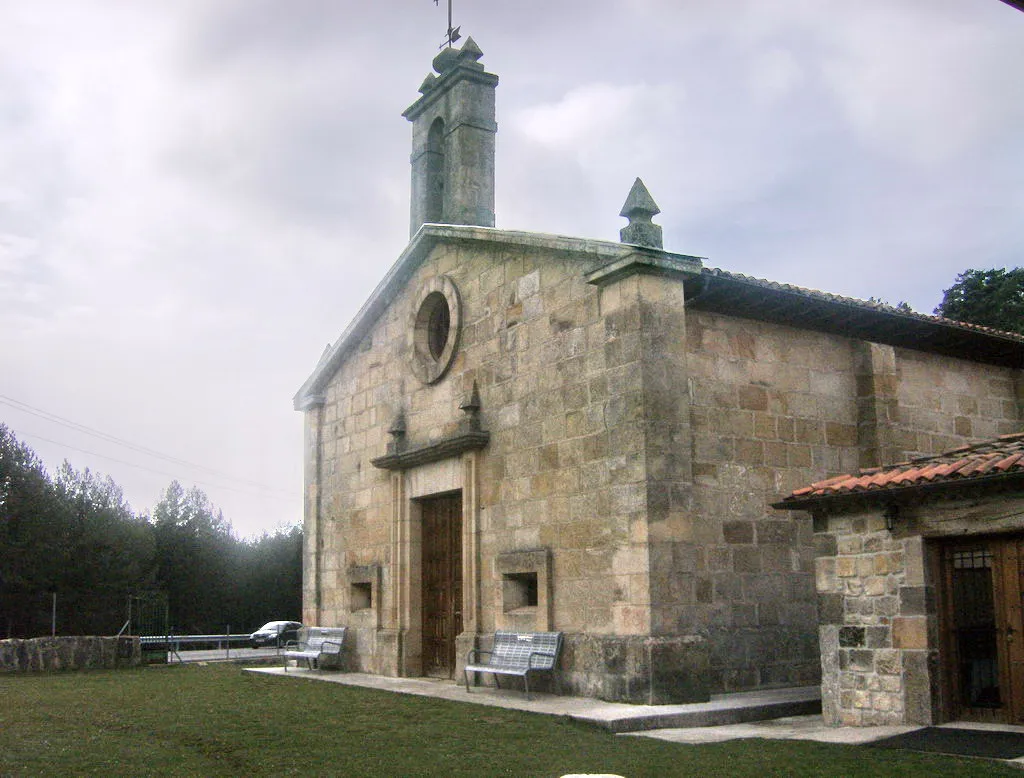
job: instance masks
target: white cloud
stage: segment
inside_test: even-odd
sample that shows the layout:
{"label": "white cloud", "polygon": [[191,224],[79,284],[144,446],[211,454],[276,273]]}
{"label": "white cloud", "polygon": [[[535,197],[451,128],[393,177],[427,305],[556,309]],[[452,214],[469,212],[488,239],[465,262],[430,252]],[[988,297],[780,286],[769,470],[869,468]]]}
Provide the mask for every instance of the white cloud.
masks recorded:
{"label": "white cloud", "polygon": [[970,151],[977,144],[990,141],[992,132],[1007,121],[1024,119],[1024,87],[1006,80],[999,71],[1020,59],[1010,53],[1017,43],[1001,29],[952,15],[922,13],[921,7],[884,5],[861,6],[835,26],[832,34],[833,50],[823,63],[823,76],[858,137],[885,153],[924,166],[935,166]]}
{"label": "white cloud", "polygon": [[[291,396],[407,242],[409,126],[399,113],[412,102],[446,24],[445,11],[429,3],[244,0],[139,0],[10,0],[5,6],[5,43],[0,62],[0,392],[154,448],[298,491],[302,459],[301,417],[290,409]],[[1024,73],[1023,15],[999,2],[786,0],[587,2],[521,2],[457,6],[457,23],[483,47],[485,65],[498,74],[497,218],[499,226],[617,239],[619,209],[635,176],[642,176],[659,204],[668,248],[708,255],[713,265],[842,293],[903,299],[928,308],[956,273],[975,262],[1019,262],[1023,176]],[[302,501],[275,503],[210,486],[211,497],[243,531],[298,517]],[[170,478],[73,453],[74,464],[112,473],[139,508],[152,503]],[[70,453],[54,444],[37,444],[51,463]]]}
{"label": "white cloud", "polygon": [[540,104],[527,108],[512,118],[513,126],[533,141],[578,154],[589,154],[609,140],[618,140],[625,134],[649,135],[644,129],[679,110],[683,97],[679,89],[667,85],[595,83],[575,87],[557,102]]}
{"label": "white cloud", "polygon": [[750,71],[750,87],[754,98],[770,103],[777,101],[790,95],[804,83],[806,78],[804,71],[795,54],[789,49],[774,46],[755,53]]}

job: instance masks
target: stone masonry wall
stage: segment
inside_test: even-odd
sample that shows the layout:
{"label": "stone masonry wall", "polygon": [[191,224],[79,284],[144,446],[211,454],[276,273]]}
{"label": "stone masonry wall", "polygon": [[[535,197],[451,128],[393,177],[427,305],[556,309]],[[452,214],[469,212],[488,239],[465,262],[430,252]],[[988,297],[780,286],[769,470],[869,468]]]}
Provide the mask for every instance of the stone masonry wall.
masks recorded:
{"label": "stone masonry wall", "polygon": [[759,322],[691,311],[687,318],[695,512],[701,519],[695,530],[697,555],[694,573],[695,601],[681,617],[710,635],[714,686],[725,690],[817,682],[819,669],[812,566],[814,556],[810,520],[787,518],[768,506],[780,495],[830,474],[856,469],[858,462],[855,344],[846,339]]}
{"label": "stone masonry wall", "polygon": [[[1010,371],[751,320],[686,309],[678,281],[633,275],[599,288],[586,282],[585,275],[608,261],[580,241],[558,239],[561,248],[481,241],[436,244],[325,388],[325,403],[308,411],[304,621],[351,628],[354,670],[395,673],[398,643],[384,634],[398,629],[395,587],[393,475],[370,464],[388,450],[388,429],[401,410],[411,448],[455,434],[466,416],[459,408],[477,382],[482,404],[481,425],[492,437],[478,456],[479,635],[491,632],[504,621],[497,556],[531,551],[550,560],[550,627],[568,634],[609,637],[677,637],[690,651],[698,635],[709,658],[706,687],[720,691],[817,682],[819,670],[811,521],[784,517],[768,507],[782,493],[914,446],[914,450],[1011,424],[1021,390]],[[410,371],[410,335],[419,291],[440,274],[452,279],[461,297],[463,329],[453,364],[438,384],[424,385]],[[611,664],[603,681],[589,668],[563,668],[589,689],[613,688]],[[373,607],[365,607],[366,586],[372,577]],[[362,588],[352,589],[352,571],[360,571]]]}
{"label": "stone masonry wall", "polygon": [[921,537],[897,537],[885,529],[885,519],[879,511],[828,519],[827,531],[817,535],[816,584],[819,600],[822,665],[822,700],[824,720],[831,725],[862,726],[932,722],[931,691],[935,662],[936,626],[928,613],[934,613],[935,592],[927,585]]}
{"label": "stone masonry wall", "polygon": [[109,669],[141,665],[141,650],[138,638],[124,637],[87,637],[47,637],[27,639],[10,639],[0,640],[0,672],[40,672],[91,669]]}
{"label": "stone masonry wall", "polygon": [[822,700],[824,719],[831,725],[933,724],[941,721],[946,700],[939,673],[941,644],[938,611],[939,594],[932,559],[942,538],[961,539],[980,534],[1000,534],[1024,531],[1024,497],[994,497],[990,498],[918,504],[901,508],[893,532],[886,530],[884,515],[878,510],[821,518],[815,540],[817,550],[816,571],[822,660]]}
{"label": "stone masonry wall", "polygon": [[897,348],[898,388],[897,392],[899,412],[894,425],[894,443],[907,457],[935,455],[975,441],[1021,431],[1021,408],[1017,395],[1019,382],[1018,371]]}
{"label": "stone masonry wall", "polygon": [[[639,336],[635,309],[601,318],[598,290],[582,278],[599,260],[517,248],[477,247],[439,246],[427,258],[328,387],[321,444],[324,481],[319,559],[323,585],[319,613],[312,593],[306,590],[305,619],[353,627],[359,663],[372,670],[374,613],[349,611],[345,571],[354,566],[380,565],[384,590],[391,586],[394,561],[390,558],[391,490],[388,473],[370,467],[369,460],[384,453],[388,439],[386,430],[400,408],[405,410],[410,447],[454,433],[463,415],[458,408],[477,380],[482,401],[482,425],[493,436],[480,458],[480,549],[482,585],[481,632],[492,632],[496,624],[494,558],[499,554],[542,548],[552,552],[552,624],[561,631],[602,635],[646,634],[650,628],[649,589]],[[459,351],[448,375],[434,386],[421,385],[409,372],[407,335],[417,288],[439,274],[449,275],[460,291],[464,324]],[[318,543],[307,549],[306,570],[313,568]],[[393,627],[389,614],[383,614],[382,626]]]}
{"label": "stone masonry wall", "polygon": [[815,555],[810,521],[801,514],[790,520],[769,507],[780,495],[822,479],[918,454],[936,454],[978,438],[1020,429],[1015,374],[1012,370],[761,322],[689,310],[686,322],[692,433],[695,513],[704,518],[697,535],[696,597],[690,613],[681,613],[682,626],[708,633],[715,687],[726,689],[813,682],[817,674],[817,641],[807,638],[817,629],[812,568]]}

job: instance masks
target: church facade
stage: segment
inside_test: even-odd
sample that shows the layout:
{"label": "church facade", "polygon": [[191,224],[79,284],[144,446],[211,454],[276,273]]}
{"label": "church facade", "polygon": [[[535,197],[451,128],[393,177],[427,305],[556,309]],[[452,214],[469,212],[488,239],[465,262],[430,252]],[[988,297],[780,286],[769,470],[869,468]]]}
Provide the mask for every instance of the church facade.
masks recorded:
{"label": "church facade", "polygon": [[630,220],[621,243],[494,229],[495,76],[483,70],[480,50],[470,38],[462,48],[442,51],[405,117],[413,123],[411,241],[356,317],[322,358],[293,401],[305,415],[304,623],[349,627],[352,669],[388,675],[454,677],[471,647],[484,646],[495,629],[561,631],[565,642],[554,691],[643,703],[695,701],[715,692],[818,683],[820,671],[812,521],[785,517],[770,508],[778,496],[829,476],[1020,430],[1024,407],[1021,339],[953,322],[715,270],[698,258],[663,250],[654,201],[638,180],[621,214]]}

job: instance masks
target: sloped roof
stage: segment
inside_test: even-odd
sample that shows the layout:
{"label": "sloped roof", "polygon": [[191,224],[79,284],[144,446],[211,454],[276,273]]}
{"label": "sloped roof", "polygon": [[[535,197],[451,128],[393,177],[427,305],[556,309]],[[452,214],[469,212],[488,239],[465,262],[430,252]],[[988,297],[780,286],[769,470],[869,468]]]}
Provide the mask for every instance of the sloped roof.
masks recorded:
{"label": "sloped roof", "polygon": [[698,283],[689,282],[688,307],[736,316],[768,321],[896,346],[931,352],[1014,368],[1024,368],[1024,336],[986,327],[900,309],[881,303],[856,299],[716,269],[704,267]]}
{"label": "sloped roof", "polygon": [[922,494],[927,491],[948,493],[981,487],[987,488],[1024,487],[1024,432],[1007,435],[933,456],[892,465],[861,470],[858,474],[841,475],[798,489],[773,506],[780,509],[810,509],[831,503],[875,501],[890,502],[906,496]]}
{"label": "sloped roof", "polygon": [[[616,242],[466,225],[423,224],[348,326],[333,344],[328,345],[314,369],[293,398],[293,407],[297,410],[307,410],[323,402],[323,392],[330,379],[360,342],[369,329],[390,303],[397,291],[409,278],[434,246],[441,242],[468,244],[487,244],[513,246],[561,252],[581,258],[589,258],[611,265],[637,252],[650,250]],[[654,252],[664,256],[683,256],[664,252]]]}
{"label": "sloped roof", "polygon": [[599,261],[600,269],[588,275],[589,283],[603,284],[635,269],[638,255],[643,257],[647,272],[669,271],[681,262],[700,271],[682,273],[687,307],[817,331],[1019,369],[1024,368],[1024,336],[899,309],[883,304],[855,299],[701,266],[701,258],[618,242],[474,226],[423,224],[344,332],[328,348],[292,400],[295,410],[307,410],[322,403],[327,383],[433,247],[440,242],[504,245],[557,251],[569,256]]}

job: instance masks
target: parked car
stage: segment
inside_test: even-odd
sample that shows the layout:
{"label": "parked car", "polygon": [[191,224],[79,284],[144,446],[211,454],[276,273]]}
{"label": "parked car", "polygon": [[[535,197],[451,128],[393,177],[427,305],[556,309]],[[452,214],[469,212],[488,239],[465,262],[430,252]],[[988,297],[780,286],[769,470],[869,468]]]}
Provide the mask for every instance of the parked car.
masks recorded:
{"label": "parked car", "polygon": [[249,636],[249,643],[252,648],[270,645],[280,647],[289,641],[297,640],[297,632],[302,627],[301,623],[293,621],[272,621],[264,625]]}

